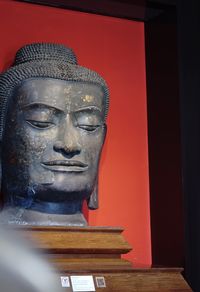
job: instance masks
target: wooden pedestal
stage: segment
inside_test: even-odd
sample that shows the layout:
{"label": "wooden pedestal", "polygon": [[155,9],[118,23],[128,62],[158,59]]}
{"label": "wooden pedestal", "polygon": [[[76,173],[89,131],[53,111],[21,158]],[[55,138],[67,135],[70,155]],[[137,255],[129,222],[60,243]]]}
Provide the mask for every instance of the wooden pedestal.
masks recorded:
{"label": "wooden pedestal", "polygon": [[[127,253],[131,250],[131,246],[125,241],[122,235],[123,228],[95,227],[85,227],[81,228],[77,227],[28,227],[23,229],[23,236],[28,239],[35,242],[36,248],[44,253],[50,262],[56,267],[59,272],[60,276],[83,275],[92,275],[95,281],[97,277],[104,277],[106,285],[106,287],[98,288],[96,285],[96,291],[118,291],[122,292],[127,291],[179,291],[191,291],[191,290],[181,275],[181,269],[133,269],[132,264],[128,261],[121,258],[121,255]],[[73,288],[63,288],[63,291],[71,292]]]}

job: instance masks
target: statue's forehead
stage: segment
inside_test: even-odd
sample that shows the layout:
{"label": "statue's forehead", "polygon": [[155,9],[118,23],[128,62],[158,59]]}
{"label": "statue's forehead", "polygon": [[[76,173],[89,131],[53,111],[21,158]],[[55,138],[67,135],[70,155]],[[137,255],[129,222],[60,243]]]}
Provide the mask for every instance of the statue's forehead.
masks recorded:
{"label": "statue's forehead", "polygon": [[22,106],[26,105],[30,103],[47,103],[58,108],[65,109],[66,105],[75,108],[79,107],[96,106],[103,110],[104,106],[104,100],[103,91],[100,86],[90,83],[85,82],[69,81],[51,78],[31,78],[24,81],[16,90],[14,94],[16,96],[19,103]]}

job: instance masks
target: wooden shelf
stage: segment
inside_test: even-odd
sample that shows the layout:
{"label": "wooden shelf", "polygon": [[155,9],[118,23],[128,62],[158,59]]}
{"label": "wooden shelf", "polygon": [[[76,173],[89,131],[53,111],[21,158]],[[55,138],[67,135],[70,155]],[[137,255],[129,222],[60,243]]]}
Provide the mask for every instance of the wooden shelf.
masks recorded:
{"label": "wooden shelf", "polygon": [[[92,275],[94,279],[99,276],[104,277],[106,284],[106,288],[100,288],[96,287],[96,291],[108,292],[143,291],[161,292],[164,291],[192,291],[181,275],[182,269],[168,268],[134,269],[131,262],[121,258],[121,255],[127,253],[131,250],[131,246],[126,242],[122,235],[123,228],[99,227],[26,227],[20,227],[18,232],[22,232],[23,237],[32,242],[34,249],[39,250],[44,257],[57,269],[59,276],[84,275]],[[66,292],[71,292],[72,288],[65,288]]]}

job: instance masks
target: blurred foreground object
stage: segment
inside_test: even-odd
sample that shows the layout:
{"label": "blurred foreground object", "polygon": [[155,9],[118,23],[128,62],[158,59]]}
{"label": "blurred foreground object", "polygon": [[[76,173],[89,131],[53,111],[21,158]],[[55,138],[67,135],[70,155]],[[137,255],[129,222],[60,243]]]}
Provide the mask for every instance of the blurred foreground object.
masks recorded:
{"label": "blurred foreground object", "polygon": [[57,292],[61,291],[61,287],[60,280],[53,269],[44,261],[40,258],[39,254],[32,252],[30,248],[27,244],[20,239],[14,230],[7,231],[1,228],[0,231],[0,292]]}

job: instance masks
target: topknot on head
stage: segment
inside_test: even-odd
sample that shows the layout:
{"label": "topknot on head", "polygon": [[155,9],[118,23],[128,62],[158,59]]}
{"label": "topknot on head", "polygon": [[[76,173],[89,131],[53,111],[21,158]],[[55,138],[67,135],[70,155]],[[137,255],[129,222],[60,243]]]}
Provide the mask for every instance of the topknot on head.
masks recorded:
{"label": "topknot on head", "polygon": [[24,63],[32,61],[53,61],[69,63],[75,65],[77,65],[77,60],[76,56],[73,51],[73,50],[61,44],[47,43],[34,43],[32,44],[28,44],[21,48],[17,51],[15,61],[13,66],[18,65]]}

